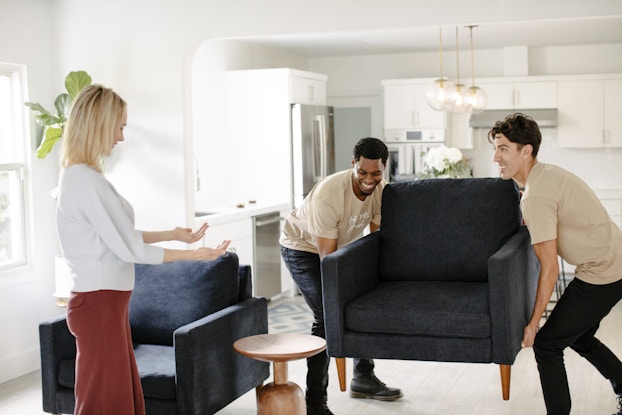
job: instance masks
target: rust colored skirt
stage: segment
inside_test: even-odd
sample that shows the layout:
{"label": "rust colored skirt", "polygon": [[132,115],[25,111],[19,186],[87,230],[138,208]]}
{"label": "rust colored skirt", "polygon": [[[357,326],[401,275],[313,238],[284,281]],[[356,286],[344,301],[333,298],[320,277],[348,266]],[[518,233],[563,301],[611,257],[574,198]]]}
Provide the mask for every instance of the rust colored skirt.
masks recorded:
{"label": "rust colored skirt", "polygon": [[133,349],[128,313],[131,291],[100,290],[91,292],[72,292],[68,303],[67,320],[70,331],[76,338],[77,349],[75,394],[76,404],[74,415],[145,415],[145,407],[143,394]]}

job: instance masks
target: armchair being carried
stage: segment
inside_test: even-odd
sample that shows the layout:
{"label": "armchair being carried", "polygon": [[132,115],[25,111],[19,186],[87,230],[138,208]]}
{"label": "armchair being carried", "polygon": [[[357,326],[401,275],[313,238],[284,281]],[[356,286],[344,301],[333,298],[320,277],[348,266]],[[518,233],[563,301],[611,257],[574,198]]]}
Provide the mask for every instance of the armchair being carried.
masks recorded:
{"label": "armchair being carried", "polygon": [[454,362],[495,363],[500,364],[503,400],[509,399],[510,369],[519,351],[524,328],[532,312],[539,271],[539,265],[532,248],[527,228],[523,226],[519,205],[520,196],[514,182],[498,179],[478,178],[474,179],[435,179],[388,184],[384,190],[382,204],[382,224],[380,229],[328,256],[323,260],[322,271],[327,347],[328,354],[337,358],[341,390],[345,390],[345,357],[355,357]]}

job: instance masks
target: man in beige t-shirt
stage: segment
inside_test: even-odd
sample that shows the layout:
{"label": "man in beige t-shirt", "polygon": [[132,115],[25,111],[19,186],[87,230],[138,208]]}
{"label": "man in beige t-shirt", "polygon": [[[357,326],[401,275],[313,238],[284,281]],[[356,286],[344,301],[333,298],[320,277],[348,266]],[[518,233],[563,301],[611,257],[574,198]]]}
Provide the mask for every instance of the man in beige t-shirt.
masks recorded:
{"label": "man in beige t-shirt", "polygon": [[[618,398],[618,415],[622,415],[622,361],[595,337],[600,322],[622,298],[622,232],[612,220],[590,187],[575,175],[557,166],[541,163],[536,158],[542,138],[537,122],[518,112],[496,123],[489,133],[489,139],[495,147],[494,160],[498,165],[503,179],[513,179],[524,188],[521,205],[524,221],[529,230],[533,247],[541,266],[535,304],[531,318],[525,330],[522,343],[524,347],[533,346],[548,414],[570,414],[571,402],[563,355],[565,347],[570,347],[593,364],[600,373],[610,381]],[[542,328],[538,331],[539,323],[557,281],[559,271],[558,256],[576,266],[575,277],[569,284]]]}
{"label": "man in beige t-shirt", "polygon": [[[352,169],[336,173],[316,184],[300,206],[286,218],[280,241],[282,258],[314,315],[311,334],[325,338],[321,274],[321,260],[327,255],[362,236],[364,229],[369,225],[371,232],[379,230],[381,217],[381,199],[384,186],[383,174],[388,156],[388,149],[382,141],[374,138],[363,138],[356,144],[353,152]],[[307,359],[307,387],[306,391],[307,415],[333,415],[326,405],[327,399],[329,357],[324,352]],[[400,389],[386,387],[374,374],[374,362],[370,359],[354,359],[354,375],[350,389],[350,396],[357,398],[370,398],[389,401],[402,397]]]}

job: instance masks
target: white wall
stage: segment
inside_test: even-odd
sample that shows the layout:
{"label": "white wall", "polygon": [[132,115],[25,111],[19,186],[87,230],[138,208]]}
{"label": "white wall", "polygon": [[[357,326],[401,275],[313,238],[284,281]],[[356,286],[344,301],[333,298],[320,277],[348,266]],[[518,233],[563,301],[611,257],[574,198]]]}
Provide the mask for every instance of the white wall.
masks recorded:
{"label": "white wall", "polygon": [[[109,178],[135,206],[138,227],[146,229],[172,227],[190,220],[193,175],[191,151],[192,143],[192,79],[194,54],[205,40],[252,35],[321,32],[428,25],[496,22],[553,17],[600,16],[620,13],[620,3],[608,0],[580,1],[554,0],[543,2],[536,0],[517,2],[482,0],[461,3],[450,0],[395,0],[390,3],[353,0],[318,0],[306,3],[314,7],[302,8],[300,2],[288,0],[185,0],[181,2],[168,0],[0,0],[0,60],[28,64],[31,97],[51,106],[54,95],[62,91],[62,79],[68,71],[86,69],[95,81],[115,88],[130,104],[126,143],[117,148],[107,164]],[[37,323],[57,311],[48,299],[52,289],[52,257],[57,251],[53,222],[53,204],[47,195],[47,189],[53,187],[58,173],[53,158],[43,161],[33,160],[33,172],[36,179],[32,190],[33,202],[38,214],[34,224],[35,258],[33,269],[24,275],[24,284],[0,288],[0,331],[6,335],[0,345],[0,381],[28,372],[37,366]],[[378,59],[369,69],[376,72],[372,81],[361,75],[362,85],[378,85],[376,79],[403,76],[397,73],[382,73],[383,69],[393,72],[389,60]],[[346,92],[359,88],[357,80],[341,87]],[[372,96],[365,99],[373,104],[377,99]],[[427,59],[431,76],[436,74]],[[369,70],[358,66],[357,71]]]}
{"label": "white wall", "polygon": [[[39,368],[38,324],[42,319],[63,312],[54,305],[52,294],[54,286],[54,257],[58,252],[54,224],[55,201],[47,193],[56,186],[57,160],[54,154],[43,160],[34,158],[34,122],[32,139],[27,144],[31,155],[26,162],[26,172],[33,184],[27,191],[27,200],[32,209],[29,213],[31,219],[28,224],[30,239],[29,251],[30,265],[19,272],[0,272],[0,333],[4,333],[0,342],[0,382]],[[53,108],[53,99],[63,86],[63,76],[57,76],[54,68],[55,64],[52,43],[52,3],[47,0],[14,1],[0,0],[0,61],[27,65],[29,101],[38,101],[47,108]]]}

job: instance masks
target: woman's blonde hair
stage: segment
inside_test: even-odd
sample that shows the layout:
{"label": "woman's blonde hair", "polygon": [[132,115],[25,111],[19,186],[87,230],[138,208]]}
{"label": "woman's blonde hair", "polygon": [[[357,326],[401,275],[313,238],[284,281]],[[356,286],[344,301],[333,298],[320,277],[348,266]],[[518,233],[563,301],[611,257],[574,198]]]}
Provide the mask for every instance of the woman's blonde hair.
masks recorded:
{"label": "woman's blonde hair", "polygon": [[61,154],[61,164],[64,168],[74,164],[85,164],[102,173],[101,159],[110,154],[113,147],[115,134],[119,128],[126,110],[127,103],[111,89],[96,84],[85,87],[78,95],[73,103],[63,134],[63,144]]}

